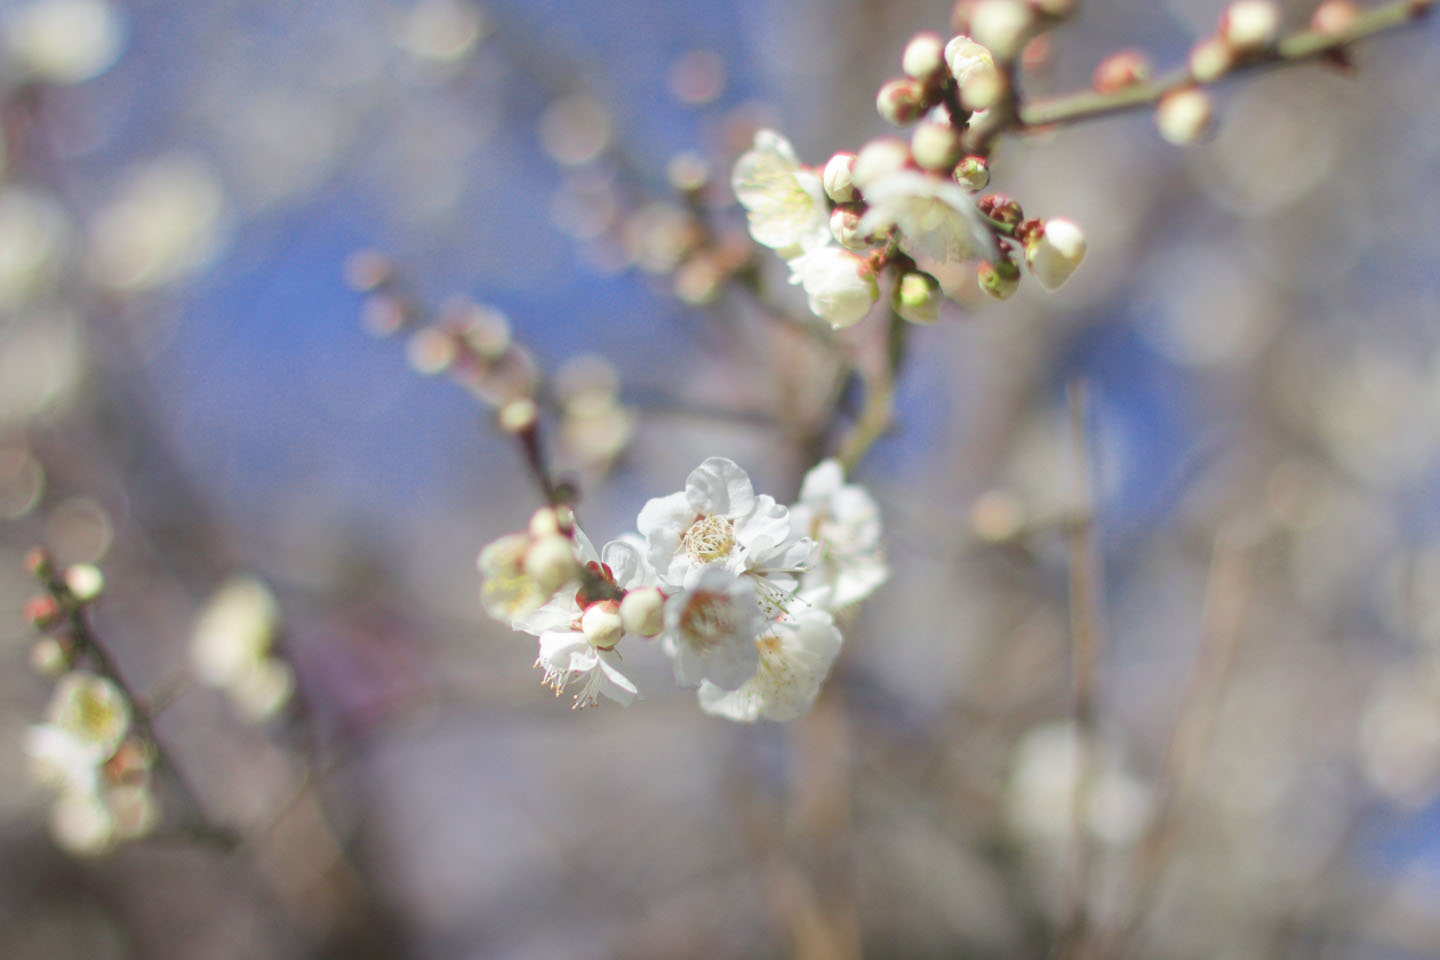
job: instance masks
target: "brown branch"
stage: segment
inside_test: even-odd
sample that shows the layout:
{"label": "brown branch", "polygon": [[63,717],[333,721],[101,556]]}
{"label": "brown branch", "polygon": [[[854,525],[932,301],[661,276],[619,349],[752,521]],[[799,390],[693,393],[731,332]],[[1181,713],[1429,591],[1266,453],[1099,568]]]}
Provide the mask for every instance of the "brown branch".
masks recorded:
{"label": "brown branch", "polygon": [[[1358,15],[1347,29],[1336,33],[1326,33],[1314,30],[1301,31],[1280,39],[1270,51],[1240,60],[1226,75],[1307,61],[1340,51],[1348,45],[1376,34],[1407,25],[1430,11],[1436,0],[1393,0]],[[1198,83],[1187,68],[1180,68],[1154,81],[1106,93],[1083,91],[1022,105],[1019,111],[1019,130],[1085,121],[1155,104],[1169,92]]]}

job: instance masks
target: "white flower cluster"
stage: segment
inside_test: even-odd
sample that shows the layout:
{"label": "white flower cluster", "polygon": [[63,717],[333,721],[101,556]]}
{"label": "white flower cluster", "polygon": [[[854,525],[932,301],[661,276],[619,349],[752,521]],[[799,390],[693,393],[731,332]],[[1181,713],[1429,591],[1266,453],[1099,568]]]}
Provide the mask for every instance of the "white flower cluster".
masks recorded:
{"label": "white flower cluster", "polygon": [[[732,173],[732,189],[746,212],[754,241],[774,250],[789,263],[792,283],[803,286],[811,311],[839,330],[863,320],[879,296],[879,275],[893,267],[892,309],[907,321],[928,325],[938,320],[941,285],[926,269],[978,259],[980,287],[1001,300],[1011,294],[1020,280],[1011,245],[1018,242],[1027,265],[1045,289],[1054,290],[1075,270],[1084,254],[1084,240],[1077,227],[1065,220],[1023,222],[1019,204],[1001,196],[973,197],[990,182],[984,145],[972,154],[966,133],[985,118],[1005,93],[1007,81],[990,47],[961,34],[945,42],[935,34],[921,33],[910,41],[901,62],[907,76],[884,83],[876,99],[879,113],[897,126],[915,124],[911,139],[883,138],[869,142],[858,153],[836,152],[819,173],[800,164],[790,143],[773,130],[759,130],[752,149],[739,156]],[[987,35],[1002,39],[1007,50],[1033,26],[1027,21],[1014,31],[986,22]]]}
{"label": "white flower cluster", "polygon": [[131,709],[124,695],[109,679],[77,669],[60,677],[47,712],[48,722],[29,727],[22,742],[34,781],[57,791],[50,818],[51,833],[59,844],[73,853],[90,855],[104,853],[119,842],[148,834],[158,822],[158,808],[151,787],[152,751],[145,740],[131,735]]}
{"label": "white flower cluster", "polygon": [[800,502],[788,508],[755,491],[747,473],[731,460],[710,457],[691,472],[682,491],[648,501],[638,515],[637,530],[596,549],[563,508],[538,511],[528,531],[502,537],[481,551],[482,603],[492,616],[538,638],[542,682],[558,693],[570,688],[577,708],[593,705],[603,696],[626,706],[641,694],[624,672],[618,647],[628,638],[657,639],[680,686],[696,688],[702,710],[740,722],[792,720],[808,710],[842,645],[834,614],[871,594],[886,579],[878,506],[863,488],[845,482],[838,462],[824,461],[805,477]]}

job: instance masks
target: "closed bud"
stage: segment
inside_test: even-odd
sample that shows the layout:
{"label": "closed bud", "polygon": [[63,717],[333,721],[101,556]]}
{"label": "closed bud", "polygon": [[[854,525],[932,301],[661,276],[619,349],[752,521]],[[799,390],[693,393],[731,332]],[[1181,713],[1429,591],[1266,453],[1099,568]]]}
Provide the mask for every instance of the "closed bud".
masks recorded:
{"label": "closed bud", "polygon": [[911,152],[916,162],[920,167],[931,170],[946,170],[951,168],[963,154],[962,138],[959,132],[947,124],[925,122],[917,125],[912,133]]}
{"label": "closed bud", "polygon": [[1211,37],[1197,43],[1192,49],[1188,57],[1188,69],[1193,79],[1200,83],[1211,83],[1223,76],[1235,65],[1235,54],[1229,44],[1219,37]]}
{"label": "closed bud", "polygon": [[1035,279],[1048,291],[1054,291],[1066,282],[1081,262],[1086,250],[1086,240],[1080,228],[1071,221],[1061,218],[1046,220],[1042,230],[1034,232],[1025,247],[1027,265]]}
{"label": "closed bud", "polygon": [[1190,87],[1173,91],[1164,96],[1157,106],[1156,113],[1157,126],[1163,138],[1176,145],[1185,145],[1193,143],[1202,137],[1208,128],[1212,117],[1212,105],[1210,96],[1198,88]]}
{"label": "closed bud", "polygon": [[903,320],[920,325],[933,325],[939,321],[939,306],[943,295],[938,280],[927,273],[919,271],[911,271],[902,275],[895,284],[892,296],[892,308]]}
{"label": "closed bud", "polygon": [[67,638],[47,636],[39,639],[30,647],[29,658],[31,667],[37,674],[49,678],[57,678],[71,668],[73,647]]}
{"label": "closed bud", "polygon": [[59,624],[63,618],[63,610],[54,597],[47,595],[38,595],[29,599],[24,606],[24,614],[27,621],[34,628],[42,631],[47,630]]}
{"label": "closed bud", "polygon": [[624,627],[620,612],[620,602],[613,599],[590,604],[585,610],[581,618],[581,630],[590,644],[599,650],[611,650],[618,644],[624,635]]}
{"label": "closed bud", "polygon": [[1234,0],[1221,17],[1220,34],[1233,49],[1241,53],[1254,53],[1268,49],[1273,46],[1278,38],[1281,22],[1280,10],[1272,0]]}
{"label": "closed bud", "polygon": [[976,191],[983,189],[989,184],[990,176],[988,164],[984,158],[972,155],[963,158],[955,167],[953,175],[956,182],[969,190]]}
{"label": "closed bud", "polygon": [[938,35],[930,32],[924,32],[914,36],[906,46],[902,56],[902,70],[910,77],[923,84],[930,83],[938,72],[945,68],[944,43]]}
{"label": "closed bud", "polygon": [[43,583],[48,583],[54,573],[53,563],[49,554],[45,549],[37,547],[31,549],[25,554],[24,563],[26,568],[32,576]]}
{"label": "closed bud", "polygon": [[92,564],[76,564],[66,570],[64,578],[67,589],[80,603],[88,603],[97,599],[104,589],[104,577],[100,569]]}
{"label": "closed bud", "polygon": [[999,102],[1006,90],[1007,82],[998,69],[992,67],[975,70],[960,85],[961,99],[966,109],[973,111],[985,110]]}
{"label": "closed bud", "polygon": [[978,284],[983,291],[993,298],[1002,301],[1009,298],[1018,287],[1021,277],[1019,266],[1009,259],[1002,259],[992,263],[984,260],[978,265],[977,272]]}
{"label": "closed bud", "polygon": [[1110,93],[1146,82],[1152,76],[1152,68],[1149,60],[1143,53],[1133,50],[1123,50],[1106,57],[1097,67],[1092,79],[1092,86],[1097,92]]}
{"label": "closed bud", "polygon": [[831,214],[830,224],[832,233],[839,244],[847,249],[857,251],[867,249],[870,245],[865,236],[859,230],[860,216],[853,207],[837,206]]}
{"label": "closed bud", "polygon": [[823,187],[828,197],[836,203],[846,203],[854,200],[854,174],[857,158],[855,154],[847,152],[838,152],[831,157],[824,169],[822,179]]}
{"label": "closed bud", "polygon": [[531,537],[538,538],[555,534],[564,534],[568,536],[573,527],[574,521],[573,512],[569,506],[562,505],[554,507],[547,506],[536,510],[529,521],[528,528]]}
{"label": "closed bud", "polygon": [[506,402],[500,409],[497,415],[498,424],[503,431],[510,434],[521,434],[533,428],[538,420],[538,409],[534,401],[527,397],[519,397]]}
{"label": "closed bud", "polygon": [[541,592],[548,596],[554,593],[578,576],[579,568],[572,543],[568,537],[556,533],[539,537],[530,545],[525,554],[523,568],[526,575],[535,581]]}
{"label": "closed bud", "polygon": [[994,59],[989,49],[965,35],[956,35],[945,45],[944,56],[948,67],[957,84],[963,87],[967,79],[976,72],[992,72],[995,66]]}
{"label": "closed bud", "polygon": [[1034,14],[1028,6],[1019,0],[982,0],[973,11],[971,19],[971,33],[975,40],[989,49],[994,56],[1003,61],[1013,60],[1036,26]]}
{"label": "closed bud", "polygon": [[987,216],[1007,226],[1017,226],[1023,219],[1023,211],[1019,202],[1001,194],[991,194],[981,198],[977,205],[980,211]]}
{"label": "closed bud", "polygon": [[1349,0],[1326,0],[1313,13],[1310,22],[1311,28],[1317,32],[1329,36],[1340,36],[1351,29],[1359,12],[1354,3]]}
{"label": "closed bud", "polygon": [[880,116],[893,125],[904,126],[916,120],[924,112],[925,98],[921,86],[909,78],[892,79],[882,85],[877,94],[876,106]]}
{"label": "closed bud", "polygon": [[657,587],[643,587],[628,591],[619,603],[619,611],[624,632],[646,637],[656,636],[662,631],[664,624],[664,596]]}

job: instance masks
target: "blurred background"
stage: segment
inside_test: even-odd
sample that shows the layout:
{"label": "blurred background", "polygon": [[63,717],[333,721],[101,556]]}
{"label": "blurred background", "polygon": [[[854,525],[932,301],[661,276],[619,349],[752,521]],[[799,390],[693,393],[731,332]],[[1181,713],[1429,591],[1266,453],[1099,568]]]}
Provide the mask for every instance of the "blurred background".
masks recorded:
{"label": "blurred background", "polygon": [[[728,191],[728,166],[762,124],[782,130],[811,165],[887,132],[872,103],[916,30],[950,31],[945,2],[422,0],[4,0],[0,23],[0,955],[9,958],[1045,957],[1057,938],[1146,957],[1436,957],[1440,952],[1440,164],[1440,29],[1432,20],[1363,45],[1350,72],[1314,65],[1250,75],[1221,85],[1214,136],[1186,151],[1162,143],[1146,111],[1003,144],[990,187],[1086,229],[1088,259],[1064,291],[990,303],[957,271],[939,326],[913,330],[898,384],[895,426],[853,473],[883,504],[891,581],[845,625],[847,646],[815,711],[794,724],[739,727],[701,714],[658,656],[631,664],[648,700],[574,713],[537,684],[532,643],[482,616],[474,554],[541,504],[520,454],[494,426],[489,402],[542,379],[553,459],[580,487],[580,518],[598,543],[630,530],[645,499],[674,492],[703,457],[731,456],[782,503],[856,418],[864,392],[849,382],[830,416],[837,355],[872,355],[882,322],[818,339],[780,260],[749,244]],[[160,833],[97,858],[64,854],[45,827],[50,794],[27,778],[21,735],[42,717],[54,682],[33,672],[23,552],[35,544],[106,573],[95,628],[135,687],[162,704],[154,724],[209,816],[245,837],[232,853]],[[259,723],[222,692],[185,680],[199,611],[234,576],[258,577],[275,595],[295,695]],[[1106,53],[1136,46],[1167,67],[1215,28],[1219,0],[1085,3],[1023,80],[1030,95],[1083,88]],[[1085,504],[1065,395],[1083,381],[1101,608],[1093,723],[1072,725],[1068,516]],[[489,382],[458,376],[444,324],[476,323],[509,366]],[[742,263],[756,268],[747,293],[725,279]],[[1314,4],[1289,2],[1287,23],[1303,26]],[[1088,802],[1073,810],[1077,771],[1087,769]]]}

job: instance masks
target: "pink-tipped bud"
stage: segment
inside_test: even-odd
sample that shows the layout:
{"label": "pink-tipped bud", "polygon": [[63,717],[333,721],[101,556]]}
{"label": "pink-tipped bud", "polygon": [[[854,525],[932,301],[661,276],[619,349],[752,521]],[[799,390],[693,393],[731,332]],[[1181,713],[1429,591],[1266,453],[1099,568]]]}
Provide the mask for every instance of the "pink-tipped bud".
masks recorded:
{"label": "pink-tipped bud", "polygon": [[929,84],[946,66],[944,51],[944,42],[940,36],[931,32],[925,32],[914,35],[905,48],[902,57],[902,70],[910,77],[923,84]]}
{"label": "pink-tipped bud", "polygon": [[59,624],[63,618],[63,611],[60,605],[51,595],[39,595],[31,598],[24,605],[24,616],[28,623],[37,630],[48,630]]}
{"label": "pink-tipped bud", "polygon": [[1281,23],[1280,10],[1272,0],[1234,0],[1225,11],[1220,21],[1220,35],[1238,53],[1255,53],[1271,48],[1278,39]]}
{"label": "pink-tipped bud", "polygon": [[837,203],[846,203],[854,200],[854,174],[857,158],[855,154],[847,152],[836,152],[825,165],[822,177],[823,188],[830,199]]}
{"label": "pink-tipped bud", "polygon": [[1152,67],[1150,61],[1143,53],[1133,50],[1122,50],[1108,56],[1098,65],[1092,79],[1092,86],[1097,92],[1110,93],[1146,82],[1152,76]]}
{"label": "pink-tipped bud", "polygon": [[879,115],[894,126],[903,126],[913,122],[924,112],[926,102],[923,90],[919,84],[908,78],[900,78],[891,80],[882,85],[877,94],[876,107]]}
{"label": "pink-tipped bud", "polygon": [[972,191],[977,191],[985,188],[990,183],[990,172],[985,158],[971,155],[963,158],[956,166],[953,172],[953,177],[958,184]]}
{"label": "pink-tipped bud", "polygon": [[1359,14],[1358,8],[1349,0],[1326,0],[1313,13],[1310,22],[1311,28],[1317,32],[1329,36],[1340,36],[1350,30]]}

